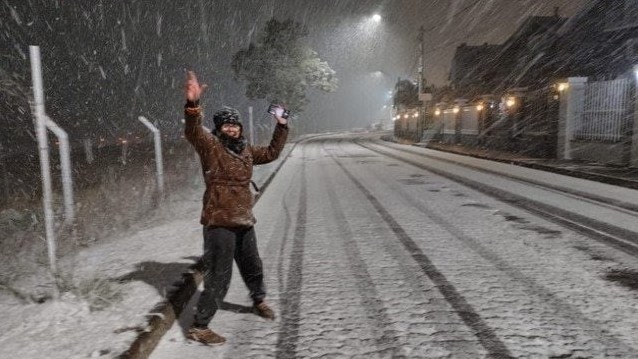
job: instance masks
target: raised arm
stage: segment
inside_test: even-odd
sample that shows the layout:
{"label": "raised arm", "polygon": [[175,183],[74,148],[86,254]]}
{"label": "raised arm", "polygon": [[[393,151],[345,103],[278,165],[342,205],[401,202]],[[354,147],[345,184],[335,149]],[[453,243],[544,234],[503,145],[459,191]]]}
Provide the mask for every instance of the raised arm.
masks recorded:
{"label": "raised arm", "polygon": [[204,149],[210,140],[211,134],[204,130],[202,123],[202,109],[199,104],[201,95],[208,85],[200,85],[193,71],[188,71],[186,81],[184,87],[184,93],[186,101],[184,117],[185,115],[185,126],[184,133],[187,140],[193,145],[200,156],[205,153]]}
{"label": "raised arm", "polygon": [[277,122],[271,141],[269,146],[264,146],[252,147],[253,162],[255,165],[268,163],[274,161],[280,154],[286,142],[288,133],[287,118],[281,117],[282,111],[276,111],[273,115]]}

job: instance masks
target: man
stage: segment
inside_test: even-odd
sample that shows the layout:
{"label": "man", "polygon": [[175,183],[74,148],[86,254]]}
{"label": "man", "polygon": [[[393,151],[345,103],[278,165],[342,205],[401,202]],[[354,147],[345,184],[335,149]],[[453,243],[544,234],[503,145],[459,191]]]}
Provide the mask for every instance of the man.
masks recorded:
{"label": "man", "polygon": [[207,85],[200,85],[194,73],[189,71],[184,89],[186,98],[185,113],[185,137],[195,148],[199,156],[206,186],[201,217],[204,239],[204,253],[202,257],[204,268],[204,289],[198,301],[194,324],[188,331],[187,338],[210,345],[223,344],[226,339],[207,327],[224,298],[229,288],[231,278],[233,259],[237,262],[240,273],[250,292],[255,314],[273,321],[276,315],[264,300],[266,295],[264,286],[262,261],[259,257],[254,229],[255,219],[252,212],[253,198],[250,187],[253,165],[268,163],[276,159],[284,147],[288,132],[287,119],[282,117],[280,106],[274,117],[277,123],[269,146],[249,146],[242,133],[242,126],[239,112],[232,108],[225,107],[213,114],[214,128],[212,134],[202,127],[202,109],[199,104],[200,97]]}

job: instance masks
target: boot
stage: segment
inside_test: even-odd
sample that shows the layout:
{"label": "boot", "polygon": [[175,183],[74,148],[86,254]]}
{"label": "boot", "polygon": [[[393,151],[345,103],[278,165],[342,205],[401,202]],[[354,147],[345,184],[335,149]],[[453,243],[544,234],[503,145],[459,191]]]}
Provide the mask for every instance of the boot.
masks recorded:
{"label": "boot", "polygon": [[259,301],[261,302],[256,302],[253,306],[253,310],[255,314],[266,319],[270,320],[274,320],[275,318],[275,314],[273,310],[264,302],[266,301]]}
{"label": "boot", "polygon": [[221,345],[225,343],[226,339],[218,334],[214,332],[210,329],[205,327],[203,328],[194,326],[189,329],[187,334],[187,338],[191,340],[197,341],[206,345]]}

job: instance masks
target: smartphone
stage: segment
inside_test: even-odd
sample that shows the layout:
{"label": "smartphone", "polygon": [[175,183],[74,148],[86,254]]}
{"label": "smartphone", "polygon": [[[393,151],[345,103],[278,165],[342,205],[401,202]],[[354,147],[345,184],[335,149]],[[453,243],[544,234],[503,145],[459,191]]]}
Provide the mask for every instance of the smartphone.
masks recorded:
{"label": "smartphone", "polygon": [[287,120],[290,114],[289,110],[288,110],[277,104],[270,104],[269,108],[268,109],[268,113],[269,113],[278,117],[281,117]]}

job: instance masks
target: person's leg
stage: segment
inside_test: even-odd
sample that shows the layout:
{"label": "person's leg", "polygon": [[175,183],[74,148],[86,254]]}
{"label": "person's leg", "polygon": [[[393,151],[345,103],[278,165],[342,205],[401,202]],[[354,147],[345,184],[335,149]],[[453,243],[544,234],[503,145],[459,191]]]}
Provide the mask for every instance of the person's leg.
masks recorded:
{"label": "person's leg", "polygon": [[235,251],[236,234],[227,228],[206,226],[204,229],[204,253],[202,258],[204,267],[204,277],[203,275],[204,288],[198,301],[195,319],[194,326],[200,328],[207,327],[227,293],[230,284],[232,273],[233,255]]}
{"label": "person's leg", "polygon": [[250,228],[240,231],[237,244],[235,251],[235,259],[243,279],[250,292],[250,295],[253,300],[253,308],[256,314],[264,318],[271,320],[275,320],[275,313],[267,304],[264,300],[266,295],[264,283],[263,264],[258,252],[254,228]]}
{"label": "person's leg", "polygon": [[266,294],[264,284],[263,266],[262,261],[259,255],[256,240],[254,227],[241,230],[238,234],[238,240],[236,246],[234,255],[238,268],[243,279],[250,292],[250,296],[256,304],[264,300]]}

